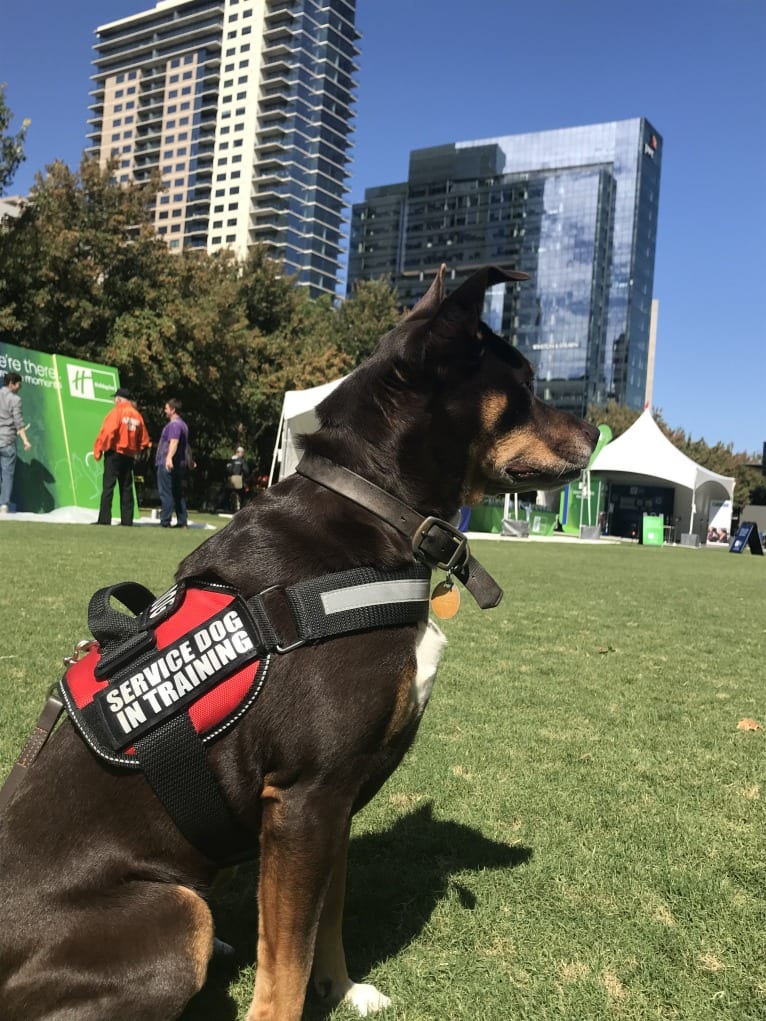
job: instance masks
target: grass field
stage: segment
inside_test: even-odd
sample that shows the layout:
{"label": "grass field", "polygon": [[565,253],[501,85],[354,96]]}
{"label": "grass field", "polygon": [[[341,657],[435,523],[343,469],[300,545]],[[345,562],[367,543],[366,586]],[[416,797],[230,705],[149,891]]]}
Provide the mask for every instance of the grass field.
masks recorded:
{"label": "grass field", "polygon": [[[465,593],[458,617],[442,626],[451,641],[418,740],[398,772],[356,820],[351,855],[346,934],[351,973],[374,982],[394,1000],[386,1021],[581,1021],[659,1019],[753,1021],[766,1019],[766,839],[764,759],[766,732],[737,729],[743,717],[766,723],[764,671],[766,559],[711,550],[515,540],[473,543],[473,550],[506,589],[501,608],[481,613]],[[159,593],[170,583],[176,561],[210,533],[74,526],[1,524],[0,771],[7,773],[74,641],[85,636],[86,603],[93,590],[108,583],[135,578]],[[254,869],[245,866],[215,900],[218,935],[237,945],[237,961],[227,970],[215,963],[206,988],[184,1014],[184,1021],[234,1021],[245,1017],[254,975]],[[306,1019],[356,1017],[343,1007],[327,1015],[309,1000]]]}

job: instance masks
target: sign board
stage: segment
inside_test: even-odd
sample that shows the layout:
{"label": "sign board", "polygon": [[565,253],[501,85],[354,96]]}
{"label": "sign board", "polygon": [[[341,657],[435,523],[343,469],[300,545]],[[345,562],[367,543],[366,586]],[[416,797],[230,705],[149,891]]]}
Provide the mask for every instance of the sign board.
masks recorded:
{"label": "sign board", "polygon": [[641,543],[644,545],[655,545],[662,546],[664,541],[664,518],[660,515],[653,515],[643,514],[642,521]]}
{"label": "sign board", "polygon": [[763,549],[759,535],[757,525],[753,522],[743,522],[738,529],[729,550],[732,553],[742,553],[745,547],[749,546],[751,553],[758,555],[763,555]]}
{"label": "sign board", "polygon": [[12,499],[19,511],[46,513],[60,507],[71,506],[95,509],[99,506],[103,470],[101,463],[95,462],[92,452],[93,444],[106,414],[114,405],[113,396],[120,383],[117,368],[58,355],[53,355],[0,342],[0,377],[3,381],[6,372],[18,372],[22,379],[21,397],[27,436],[33,448],[25,452],[19,443]]}

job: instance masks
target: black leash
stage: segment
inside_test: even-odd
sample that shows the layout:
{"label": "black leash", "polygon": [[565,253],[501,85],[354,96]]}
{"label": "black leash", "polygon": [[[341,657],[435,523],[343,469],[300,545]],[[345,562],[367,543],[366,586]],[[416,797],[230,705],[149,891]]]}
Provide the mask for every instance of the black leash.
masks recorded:
{"label": "black leash", "polygon": [[346,468],[322,457],[305,454],[296,468],[297,473],[366,509],[410,539],[414,557],[431,569],[440,569],[458,578],[482,609],[496,607],[502,599],[503,591],[484,568],[471,554],[465,535],[449,523],[433,516],[426,517],[372,483]]}

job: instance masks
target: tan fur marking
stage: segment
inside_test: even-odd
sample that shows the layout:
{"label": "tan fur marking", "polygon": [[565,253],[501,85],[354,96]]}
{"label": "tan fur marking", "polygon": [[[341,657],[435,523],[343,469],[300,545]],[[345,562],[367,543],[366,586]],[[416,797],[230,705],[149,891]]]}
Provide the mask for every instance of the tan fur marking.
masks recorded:
{"label": "tan fur marking", "polygon": [[417,671],[416,665],[414,664],[404,671],[397,690],[397,695],[392,714],[385,732],[385,740],[390,741],[395,739],[407,725],[410,721],[415,707],[412,694]]}
{"label": "tan fur marking", "polygon": [[500,418],[508,407],[508,395],[497,392],[491,392],[484,397],[481,406],[481,418],[484,429],[488,432],[492,432]]}
{"label": "tan fur marking", "polygon": [[501,438],[492,448],[491,457],[495,464],[504,465],[518,458],[528,463],[531,467],[543,469],[560,462],[561,458],[552,451],[549,446],[529,429],[515,431],[512,435]]}
{"label": "tan fur marking", "polygon": [[189,888],[182,886],[177,886],[174,892],[181,902],[182,906],[192,917],[194,926],[191,936],[188,954],[195,967],[195,978],[199,989],[203,986],[206,977],[209,962],[212,952],[213,938],[214,934],[212,916],[208,907],[202,898]]}

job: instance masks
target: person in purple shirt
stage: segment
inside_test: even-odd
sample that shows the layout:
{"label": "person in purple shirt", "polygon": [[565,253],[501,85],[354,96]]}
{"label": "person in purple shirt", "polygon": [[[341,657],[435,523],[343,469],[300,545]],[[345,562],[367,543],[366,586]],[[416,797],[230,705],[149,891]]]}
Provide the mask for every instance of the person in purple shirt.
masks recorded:
{"label": "person in purple shirt", "polygon": [[156,457],[157,481],[161,504],[160,522],[162,527],[171,527],[172,514],[175,509],[176,523],[173,527],[188,528],[187,509],[183,489],[187,468],[192,467],[188,437],[188,427],[180,416],[181,402],[172,397],[165,403],[164,412],[169,420],[163,429],[157,448]]}

